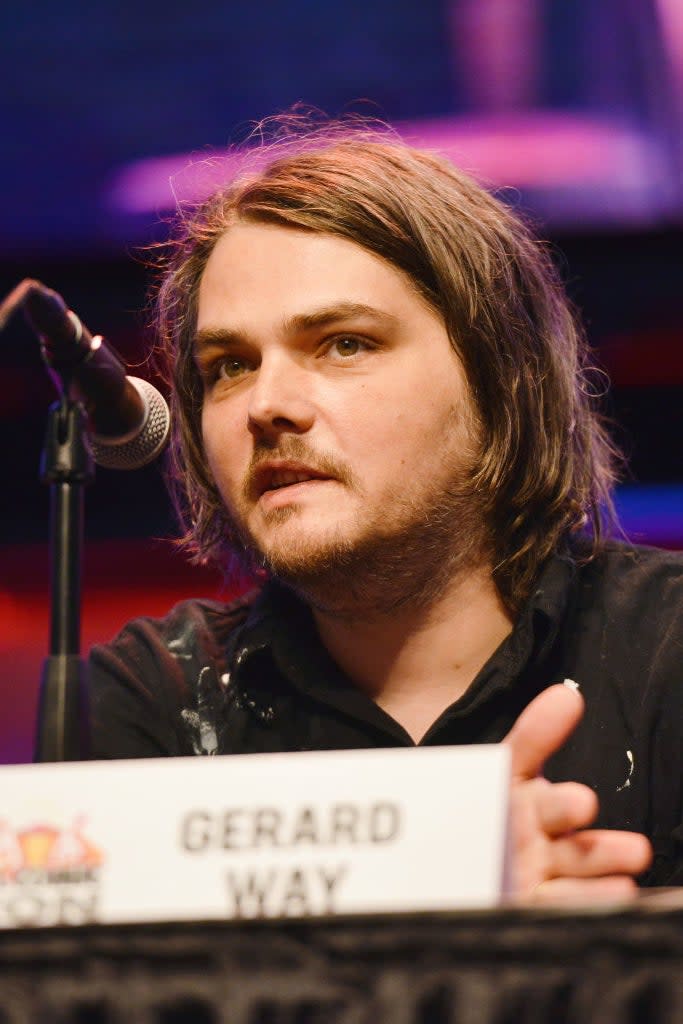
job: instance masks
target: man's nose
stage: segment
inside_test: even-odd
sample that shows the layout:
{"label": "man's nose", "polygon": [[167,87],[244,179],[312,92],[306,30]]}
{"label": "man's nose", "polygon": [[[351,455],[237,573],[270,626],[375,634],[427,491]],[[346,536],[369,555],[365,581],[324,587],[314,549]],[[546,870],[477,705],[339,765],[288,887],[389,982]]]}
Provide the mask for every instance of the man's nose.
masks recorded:
{"label": "man's nose", "polygon": [[305,433],[312,427],[315,416],[315,408],[310,396],[310,379],[304,368],[298,365],[295,360],[282,355],[271,359],[264,359],[259,367],[251,390],[248,411],[248,426],[253,435],[260,438],[278,435],[285,432]]}

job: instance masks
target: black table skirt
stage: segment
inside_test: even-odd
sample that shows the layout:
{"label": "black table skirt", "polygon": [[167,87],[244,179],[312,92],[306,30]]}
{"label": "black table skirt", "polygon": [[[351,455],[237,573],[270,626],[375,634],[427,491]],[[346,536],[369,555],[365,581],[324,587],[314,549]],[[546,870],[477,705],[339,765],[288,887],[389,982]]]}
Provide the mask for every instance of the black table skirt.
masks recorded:
{"label": "black table skirt", "polygon": [[513,911],[410,918],[376,918],[303,923],[239,923],[110,927],[0,932],[0,1024],[274,1024],[545,1024],[676,1024],[683,1021],[683,909],[644,912],[638,909],[616,914],[572,914]]}

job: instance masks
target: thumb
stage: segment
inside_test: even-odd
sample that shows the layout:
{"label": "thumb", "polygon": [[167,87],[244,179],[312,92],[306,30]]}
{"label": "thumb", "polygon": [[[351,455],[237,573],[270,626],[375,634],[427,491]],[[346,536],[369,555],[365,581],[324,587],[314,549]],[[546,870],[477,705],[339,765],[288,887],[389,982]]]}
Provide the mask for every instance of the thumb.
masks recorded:
{"label": "thumb", "polygon": [[560,748],[579,723],[584,711],[584,701],[578,691],[566,684],[555,684],[542,692],[524,709],[503,742],[510,746],[512,751],[512,777],[530,779],[540,774],[547,759]]}

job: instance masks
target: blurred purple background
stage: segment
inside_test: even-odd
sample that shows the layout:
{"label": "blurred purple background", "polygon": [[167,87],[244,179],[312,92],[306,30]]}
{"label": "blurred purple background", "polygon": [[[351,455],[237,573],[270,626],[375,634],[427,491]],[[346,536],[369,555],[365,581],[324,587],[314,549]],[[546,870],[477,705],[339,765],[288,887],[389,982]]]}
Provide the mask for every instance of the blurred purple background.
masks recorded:
{"label": "blurred purple background", "polygon": [[[39,0],[32,5],[5,5],[0,12],[0,106],[3,142],[0,161],[0,296],[26,275],[38,276],[60,291],[93,330],[104,332],[131,363],[142,360],[149,346],[144,309],[147,278],[140,247],[162,237],[176,198],[197,197],[230,165],[228,145],[245,137],[252,123],[301,101],[335,115],[351,110],[388,119],[408,140],[443,151],[534,217],[556,248],[570,294],[584,314],[591,343],[614,383],[609,410],[631,462],[631,478],[617,496],[624,525],[636,540],[683,548],[683,6],[679,0],[342,0],[247,3],[201,0],[178,11],[156,0],[93,3]],[[0,762],[29,758],[38,672],[47,634],[47,495],[36,478],[47,404],[53,397],[34,339],[18,319],[0,338],[0,422],[4,428],[0,586],[1,695]],[[158,466],[121,476],[101,469],[88,494],[84,644],[108,637],[132,614],[161,612],[181,595],[216,592],[220,581],[187,568],[162,539],[174,532]]]}

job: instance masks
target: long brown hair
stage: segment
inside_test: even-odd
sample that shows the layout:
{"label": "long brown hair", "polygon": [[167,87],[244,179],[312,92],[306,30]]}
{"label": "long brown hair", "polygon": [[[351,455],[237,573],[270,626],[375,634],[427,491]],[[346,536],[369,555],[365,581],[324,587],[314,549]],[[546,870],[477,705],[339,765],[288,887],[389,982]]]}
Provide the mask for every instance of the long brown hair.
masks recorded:
{"label": "long brown hair", "polygon": [[185,532],[183,542],[197,560],[225,563],[234,540],[229,517],[207,469],[201,434],[202,385],[191,355],[200,278],[215,243],[237,219],[334,234],[353,241],[405,272],[445,322],[453,346],[463,364],[481,423],[482,450],[472,479],[487,517],[497,586],[509,607],[515,609],[528,593],[544,559],[573,535],[587,535],[586,558],[600,550],[607,520],[614,516],[611,494],[618,457],[596,409],[586,344],[545,244],[536,239],[520,216],[444,159],[365,131],[327,128],[293,150],[287,148],[259,170],[238,178],[183,218],[157,296],[159,338],[171,379],[174,422],[170,480]]}

